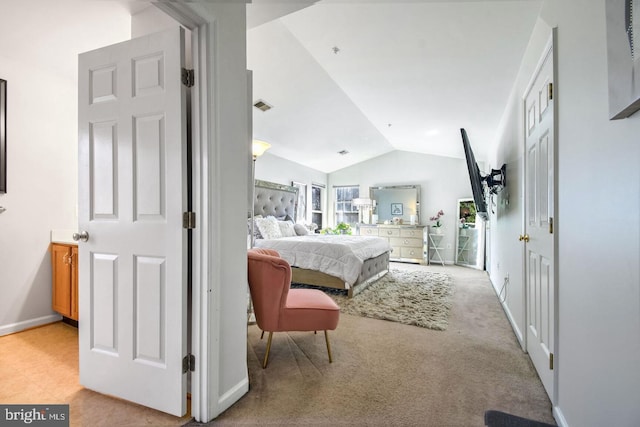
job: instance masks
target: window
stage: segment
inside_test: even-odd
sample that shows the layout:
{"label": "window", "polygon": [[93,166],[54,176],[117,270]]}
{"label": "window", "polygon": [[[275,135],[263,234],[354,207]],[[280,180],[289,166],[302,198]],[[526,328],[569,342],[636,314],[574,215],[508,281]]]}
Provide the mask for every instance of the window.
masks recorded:
{"label": "window", "polygon": [[359,197],[359,186],[339,186],[335,187],[335,204],[336,224],[344,222],[354,226],[358,223],[358,208],[352,204],[352,200]]}
{"label": "window", "polygon": [[296,222],[307,223],[307,202],[306,204],[307,196],[307,185],[302,183],[296,182],[292,182],[292,186],[298,188],[298,200],[296,214]]}
{"label": "window", "polygon": [[323,210],[322,206],[323,194],[325,188],[324,185],[318,184],[312,184],[311,191],[311,201],[312,223],[314,223],[318,226],[318,230],[323,229]]}

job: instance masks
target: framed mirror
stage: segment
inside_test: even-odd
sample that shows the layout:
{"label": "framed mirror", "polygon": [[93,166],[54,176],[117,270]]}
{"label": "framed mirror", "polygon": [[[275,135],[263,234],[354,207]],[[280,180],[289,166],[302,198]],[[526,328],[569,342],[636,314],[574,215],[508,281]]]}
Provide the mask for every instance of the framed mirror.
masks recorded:
{"label": "framed mirror", "polygon": [[6,144],[7,134],[6,130],[7,108],[7,81],[0,79],[0,193],[3,194],[7,192],[7,153]]}
{"label": "framed mirror", "polygon": [[402,224],[420,224],[420,185],[400,185],[398,186],[383,186],[370,188],[370,197],[374,202],[374,207],[372,207],[371,224],[382,223],[386,221],[392,222],[396,217],[402,219]]}
{"label": "framed mirror", "polygon": [[476,216],[476,207],[472,198],[458,199],[457,208],[456,251],[455,264],[484,270],[485,266],[485,222],[480,218]]}

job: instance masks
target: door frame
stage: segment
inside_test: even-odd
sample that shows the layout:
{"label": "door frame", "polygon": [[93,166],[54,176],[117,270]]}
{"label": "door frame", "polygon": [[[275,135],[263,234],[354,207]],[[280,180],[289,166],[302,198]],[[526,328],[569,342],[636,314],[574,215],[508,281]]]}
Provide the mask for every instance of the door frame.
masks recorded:
{"label": "door frame", "polygon": [[183,3],[173,2],[169,3],[151,3],[156,7],[171,17],[183,26],[191,31],[191,47],[194,75],[194,85],[191,89],[191,104],[192,186],[192,210],[199,217],[198,225],[192,231],[192,257],[191,261],[192,277],[191,320],[191,344],[190,353],[196,358],[191,377],[191,415],[198,421],[208,422],[211,414],[217,414],[214,408],[209,407],[209,368],[215,369],[216,364],[203,363],[209,356],[209,342],[215,346],[218,340],[209,334],[217,334],[216,329],[209,331],[209,308],[206,281],[207,273],[209,269],[207,248],[209,247],[207,227],[208,179],[203,179],[208,157],[208,125],[201,117],[206,117],[210,101],[208,91],[208,69],[207,52],[209,52],[209,24],[206,18]]}
{"label": "door frame", "polygon": [[[191,352],[195,357],[195,370],[191,378],[191,413],[198,422],[208,422],[231,406],[249,390],[246,337],[246,308],[247,288],[236,283],[246,283],[246,219],[236,213],[246,211],[246,198],[242,191],[248,191],[251,151],[251,108],[242,91],[247,88],[246,71],[246,60],[236,56],[236,49],[246,49],[242,34],[246,35],[246,0],[225,4],[194,2],[178,0],[170,2],[152,2],[155,6],[192,32],[192,45],[195,85],[191,88],[192,104],[192,164],[193,168],[192,209],[198,217],[196,227],[193,231]],[[224,315],[225,329],[220,329]],[[233,185],[226,182],[232,176]]]}
{"label": "door frame", "polygon": [[[558,250],[558,181],[557,177],[558,163],[558,93],[556,84],[558,72],[557,33],[557,27],[553,27],[547,41],[522,97],[523,115],[522,114],[523,134],[522,146],[523,150],[523,161],[521,185],[521,191],[524,196],[526,189],[527,165],[525,160],[527,137],[527,112],[525,106],[525,102],[527,95],[531,90],[537,77],[541,70],[550,52],[552,56],[553,64],[553,99],[554,103],[553,118],[554,122],[553,129],[553,168],[554,172],[553,193],[553,207],[552,216],[554,221],[552,238],[554,271],[553,275],[554,285],[554,343],[553,396],[549,396],[553,407],[558,401],[558,383],[560,362],[559,327],[559,273]],[[528,311],[529,303],[527,283],[526,245],[522,245],[522,281],[525,289],[523,301],[523,310],[525,322],[529,315]],[[526,206],[522,211],[522,235],[527,234],[526,213]],[[522,336],[521,347],[526,353],[528,343],[526,327]]]}

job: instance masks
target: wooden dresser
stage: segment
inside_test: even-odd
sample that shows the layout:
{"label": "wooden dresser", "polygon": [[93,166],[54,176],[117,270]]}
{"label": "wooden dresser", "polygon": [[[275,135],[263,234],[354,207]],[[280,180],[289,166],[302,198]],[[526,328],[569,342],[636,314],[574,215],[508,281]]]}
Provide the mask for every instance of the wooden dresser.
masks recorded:
{"label": "wooden dresser", "polygon": [[425,226],[417,225],[370,225],[364,224],[359,226],[359,235],[386,237],[393,249],[389,260],[398,261],[420,263],[424,263],[424,246],[425,244],[423,234]]}

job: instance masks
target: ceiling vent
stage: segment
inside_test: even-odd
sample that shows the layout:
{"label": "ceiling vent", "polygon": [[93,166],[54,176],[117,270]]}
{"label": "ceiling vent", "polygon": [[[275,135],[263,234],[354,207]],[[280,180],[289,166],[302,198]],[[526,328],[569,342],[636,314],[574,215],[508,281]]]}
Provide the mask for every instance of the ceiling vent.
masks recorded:
{"label": "ceiling vent", "polygon": [[349,153],[347,150],[342,150],[338,152],[338,154],[343,155],[345,155]]}
{"label": "ceiling vent", "polygon": [[273,108],[273,107],[264,101],[263,100],[259,100],[254,103],[254,107],[264,112],[265,112]]}

